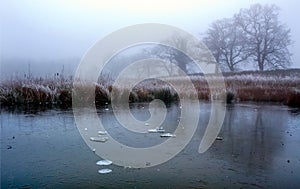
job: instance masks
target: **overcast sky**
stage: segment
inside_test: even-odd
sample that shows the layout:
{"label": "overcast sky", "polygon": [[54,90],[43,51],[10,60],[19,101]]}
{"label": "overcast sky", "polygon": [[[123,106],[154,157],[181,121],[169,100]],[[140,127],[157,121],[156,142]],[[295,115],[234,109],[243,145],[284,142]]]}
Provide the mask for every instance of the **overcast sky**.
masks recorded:
{"label": "overcast sky", "polygon": [[138,1],[115,1],[111,0],[107,1],[85,0],[74,1],[68,0],[45,0],[41,1],[27,0],[2,0],[0,5],[1,13],[1,58],[16,58],[28,60],[53,60],[73,58],[76,57],[81,58],[88,49],[91,46],[98,40],[107,35],[111,32],[126,26],[141,23],[153,22],[173,25],[181,28],[195,35],[200,38],[213,20],[230,17],[242,8],[249,8],[250,5],[258,2],[262,4],[271,3],[278,5],[281,9],[280,20],[288,25],[292,31],[292,39],[294,43],[291,48],[294,63],[292,67],[296,67],[300,68],[300,30],[299,20],[300,14],[299,8],[300,4],[298,0],[216,0],[178,1],[172,0],[168,1],[164,0]]}

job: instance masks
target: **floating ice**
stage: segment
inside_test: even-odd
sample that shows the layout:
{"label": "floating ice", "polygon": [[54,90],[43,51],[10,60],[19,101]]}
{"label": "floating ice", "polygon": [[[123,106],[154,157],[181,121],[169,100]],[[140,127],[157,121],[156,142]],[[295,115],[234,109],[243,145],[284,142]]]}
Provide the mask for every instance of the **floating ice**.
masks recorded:
{"label": "floating ice", "polygon": [[110,108],[105,108],[106,111],[110,110],[108,109]]}
{"label": "floating ice", "polygon": [[164,133],[165,131],[162,127],[158,128],[158,127],[154,129],[149,129],[148,132],[151,133]]}
{"label": "floating ice", "polygon": [[98,131],[98,134],[101,135],[106,135],[108,133],[105,131]]}
{"label": "floating ice", "polygon": [[105,165],[108,165],[112,164],[112,161],[108,160],[101,160],[96,163],[96,164],[101,166],[103,165],[107,166]]}
{"label": "floating ice", "polygon": [[133,167],[129,166],[124,166],[124,169],[131,169]]}
{"label": "floating ice", "polygon": [[112,172],[112,170],[110,169],[102,169],[97,171],[99,172],[97,173],[104,174]]}
{"label": "floating ice", "polygon": [[108,137],[90,137],[90,140],[96,142],[106,142],[108,139]]}
{"label": "floating ice", "polygon": [[149,129],[148,132],[151,133],[157,133],[157,129]]}
{"label": "floating ice", "polygon": [[174,134],[169,133],[165,133],[165,134],[160,135],[160,137],[176,137],[176,135]]}

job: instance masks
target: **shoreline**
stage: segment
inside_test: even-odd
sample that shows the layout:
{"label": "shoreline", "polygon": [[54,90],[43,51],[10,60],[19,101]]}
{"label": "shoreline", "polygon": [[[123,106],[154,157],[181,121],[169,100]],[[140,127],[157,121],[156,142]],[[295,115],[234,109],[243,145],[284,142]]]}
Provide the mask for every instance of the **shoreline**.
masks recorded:
{"label": "shoreline", "polygon": [[[230,73],[225,73],[224,80],[226,89],[220,90],[217,88],[211,89],[218,91],[219,95],[226,99],[227,103],[252,102],[274,102],[294,107],[300,107],[300,69],[287,70],[243,73],[244,72]],[[63,80],[61,79],[53,80],[36,79],[32,78],[31,80],[22,80],[18,79],[9,81],[1,82],[0,89],[0,97],[1,107],[27,105],[33,105],[37,106],[42,105],[62,106],[67,108],[72,106],[72,96],[73,82],[69,80]],[[110,104],[110,98],[112,90],[118,91],[118,98],[129,93],[129,103],[140,102],[149,102],[155,99],[160,99],[166,103],[179,102],[178,93],[187,97],[192,93],[191,89],[186,89],[182,84],[185,78],[177,77],[171,77],[166,79],[166,81],[171,80],[180,87],[180,91],[175,91],[168,83],[158,79],[146,80],[138,84],[131,90],[125,87],[116,89],[109,83],[94,83],[91,85],[80,85],[80,92],[84,92],[94,88],[95,94],[88,96],[83,94],[83,102],[89,98],[94,98],[94,104],[98,107],[105,105]],[[209,101],[213,98],[210,94],[210,89],[204,76],[198,75],[192,75],[190,78],[197,92],[199,100],[204,100]],[[218,82],[221,78],[213,78]]]}

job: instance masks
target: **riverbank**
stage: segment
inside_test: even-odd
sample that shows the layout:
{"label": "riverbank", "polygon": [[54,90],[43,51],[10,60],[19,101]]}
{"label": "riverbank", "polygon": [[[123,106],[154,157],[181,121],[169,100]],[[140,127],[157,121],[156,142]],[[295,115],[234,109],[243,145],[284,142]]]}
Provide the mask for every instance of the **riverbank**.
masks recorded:
{"label": "riverbank", "polygon": [[[295,107],[300,107],[300,69],[288,70],[257,72],[224,73],[224,79],[226,90],[219,90],[220,95],[226,95],[226,99],[227,103],[246,101],[267,102],[276,102]],[[13,79],[1,82],[0,89],[0,94],[1,106],[5,106],[29,104],[60,105],[66,107],[72,107],[72,92],[73,82],[69,80],[57,79],[32,79],[21,80],[23,79]],[[130,102],[148,102],[154,99],[160,99],[165,102],[169,102],[178,101],[178,92],[188,97],[191,92],[190,89],[186,89],[185,86],[180,86],[183,82],[184,78],[176,77],[164,78],[172,81],[179,86],[179,91],[175,91],[168,83],[160,80],[147,80],[140,83],[131,90],[125,87],[116,89],[121,97],[125,92],[130,92],[129,99]],[[95,102],[96,106],[101,106],[110,103],[110,96],[113,89],[112,84],[104,82],[94,83],[92,87],[95,89]],[[204,76],[202,75],[194,75],[189,76],[197,91],[199,100],[209,100],[212,98],[210,94],[210,89]],[[222,78],[214,78],[214,76],[209,76],[216,80],[220,80]],[[82,91],[84,92],[86,86],[82,86]]]}

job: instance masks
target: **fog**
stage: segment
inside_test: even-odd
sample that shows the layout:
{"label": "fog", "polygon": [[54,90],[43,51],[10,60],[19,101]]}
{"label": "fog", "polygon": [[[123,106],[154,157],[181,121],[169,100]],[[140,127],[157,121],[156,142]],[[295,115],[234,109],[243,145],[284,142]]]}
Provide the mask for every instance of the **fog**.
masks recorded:
{"label": "fog", "polygon": [[89,48],[98,40],[112,32],[123,27],[135,24],[151,22],[167,24],[179,27],[201,38],[208,27],[214,20],[230,17],[242,8],[249,8],[250,5],[258,2],[262,4],[273,3],[281,8],[280,20],[288,25],[291,30],[292,39],[294,42],[290,49],[293,54],[292,58],[293,62],[291,67],[300,68],[300,57],[299,53],[300,47],[300,27],[297,20],[300,16],[299,10],[300,4],[298,0],[237,0],[221,1],[217,0],[183,1],[179,2],[173,1],[151,1],[147,2],[133,1],[109,1],[105,2],[92,0],[86,1],[73,1],[69,0],[61,1],[57,0],[51,1],[24,0],[22,1],[12,0],[10,1],[1,1],[1,76],[7,77],[8,76],[27,73],[29,65],[33,74],[46,75],[50,75],[56,72],[61,72],[63,64],[65,73],[72,74],[81,58]]}

